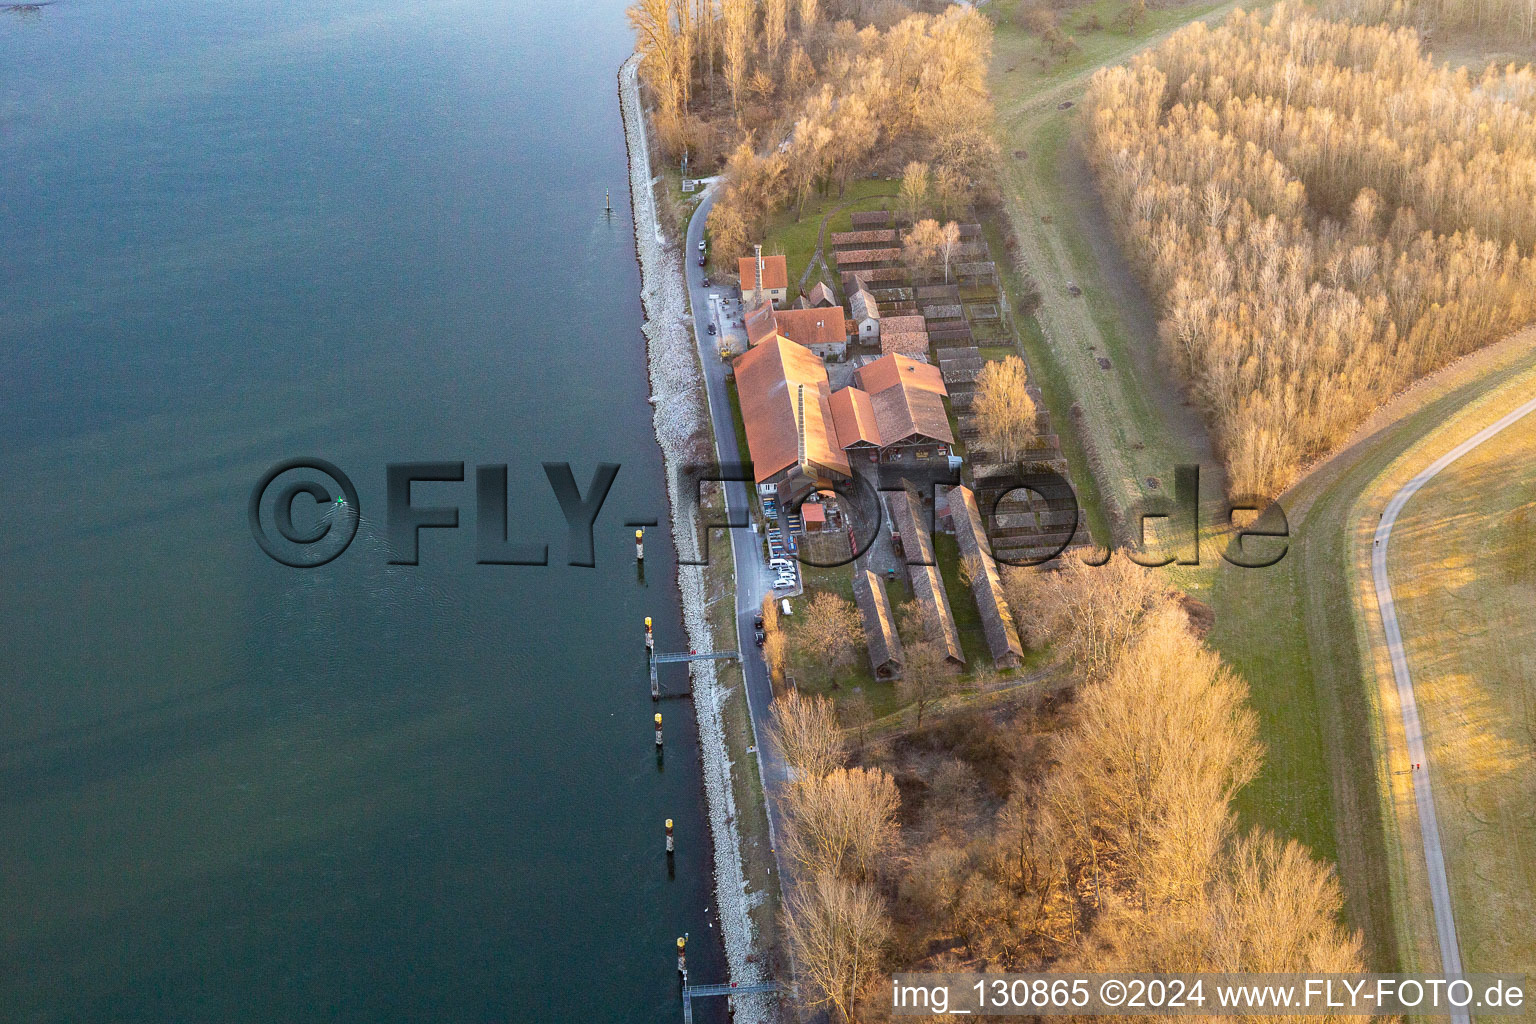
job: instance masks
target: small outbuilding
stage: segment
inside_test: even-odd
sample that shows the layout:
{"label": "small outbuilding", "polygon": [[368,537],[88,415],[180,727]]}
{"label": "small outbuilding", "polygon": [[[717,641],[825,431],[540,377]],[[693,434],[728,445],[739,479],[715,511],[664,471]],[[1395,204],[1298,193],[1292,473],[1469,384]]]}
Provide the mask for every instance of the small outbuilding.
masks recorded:
{"label": "small outbuilding", "polygon": [[970,584],[981,622],[996,667],[1000,669],[1018,668],[1022,661],[1024,651],[1004,593],[997,565],[990,551],[990,545],[974,494],[968,487],[958,486],[948,490],[948,507],[961,557],[970,568]]}
{"label": "small outbuilding", "polygon": [[872,671],[876,679],[889,680],[901,677],[904,660],[904,652],[884,583],[877,574],[860,564],[855,564],[853,576],[854,599],[861,615]]}

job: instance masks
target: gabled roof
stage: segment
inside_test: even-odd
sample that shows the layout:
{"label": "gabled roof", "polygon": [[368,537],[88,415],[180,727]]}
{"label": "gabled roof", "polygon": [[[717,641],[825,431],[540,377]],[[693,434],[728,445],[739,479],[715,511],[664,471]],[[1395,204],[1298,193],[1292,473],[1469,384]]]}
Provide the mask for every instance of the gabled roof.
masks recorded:
{"label": "gabled roof", "polygon": [[765,340],[773,336],[776,330],[775,312],[769,302],[762,301],[746,313],[744,320],[750,346],[756,346]]}
{"label": "gabled roof", "polygon": [[869,395],[863,390],[852,387],[845,387],[831,394],[830,404],[839,444],[845,449],[853,445],[861,443],[881,447],[881,440],[874,409]]}
{"label": "gabled roof", "polygon": [[874,572],[856,563],[853,574],[853,593],[863,622],[866,641],[872,668],[878,677],[881,667],[887,667],[899,675],[904,659],[902,642],[895,626],[894,617],[883,582]]}
{"label": "gabled roof", "polygon": [[915,315],[883,317],[880,329],[882,352],[886,354],[898,354],[927,360],[929,341],[924,317]]}
{"label": "gabled roof", "polygon": [[1008,605],[974,494],[968,487],[958,486],[948,490],[948,502],[961,557],[972,564],[971,587],[985,635],[995,663],[999,668],[1017,667],[1023,656],[1023,648]]}
{"label": "gabled roof", "polygon": [[881,316],[878,304],[874,298],[867,290],[860,288],[850,297],[850,311],[854,320],[859,321],[872,318],[878,320]]}
{"label": "gabled roof", "polygon": [[[788,280],[786,259],[784,255],[763,256],[763,286],[765,290],[788,289]],[[745,257],[738,260],[740,281],[743,291],[755,289],[756,275],[756,257]]]}
{"label": "gabled roof", "polygon": [[931,391],[941,396],[948,394],[939,369],[925,362],[900,355],[894,354],[880,357],[865,364],[856,371],[862,388],[872,394],[900,385],[905,387]]}
{"label": "gabled roof", "polygon": [[838,306],[835,297],[830,287],[823,281],[819,281],[803,297],[811,308],[831,306]]}
{"label": "gabled roof", "polygon": [[899,244],[898,232],[893,228],[870,228],[845,232],[833,232],[830,237],[830,243],[834,248],[846,246],[852,247],[891,246]]}
{"label": "gabled roof", "polygon": [[902,355],[890,354],[872,362],[857,370],[858,380],[864,391],[869,394],[879,435],[884,445],[890,445],[916,433],[952,445],[954,440],[943,401],[947,393],[942,376],[937,368]]}
{"label": "gabled roof", "polygon": [[808,461],[851,476],[849,462],[838,444],[829,403],[829,386],[825,367],[819,356],[794,342],[775,336],[738,357],[733,365],[756,482],[760,483],[799,463],[803,428],[804,454]]}
{"label": "gabled roof", "polygon": [[844,343],[847,339],[844,329],[844,320],[840,309],[811,308],[771,311],[779,334],[798,344],[806,346]]}
{"label": "gabled roof", "polygon": [[[936,640],[951,661],[964,665],[965,658],[925,521],[919,496],[908,486],[899,491],[888,495],[888,504],[896,530],[901,538],[915,599],[923,610],[930,632],[928,639]],[[910,564],[915,561],[928,564]]]}
{"label": "gabled roof", "polygon": [[901,258],[902,252],[901,248],[887,246],[872,248],[834,251],[833,256],[834,260],[840,267],[845,265],[850,266],[868,264],[893,263]]}

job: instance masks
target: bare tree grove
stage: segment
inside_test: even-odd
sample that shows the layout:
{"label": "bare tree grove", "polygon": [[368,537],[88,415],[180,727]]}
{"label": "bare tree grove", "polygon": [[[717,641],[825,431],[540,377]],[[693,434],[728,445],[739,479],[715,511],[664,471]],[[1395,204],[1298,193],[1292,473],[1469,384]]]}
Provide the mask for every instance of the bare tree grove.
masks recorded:
{"label": "bare tree grove", "polygon": [[1536,319],[1536,71],[1528,67],[1491,68],[1479,78],[1431,63],[1413,30],[1329,22],[1284,2],[1266,13],[1235,12],[1217,29],[1196,21],[1130,63],[1096,73],[1086,98],[1087,148],[1124,249],[1160,306],[1162,343],[1212,427],[1234,494],[1270,496],[1278,493],[1392,395],[1431,371]]}
{"label": "bare tree grove", "polygon": [[[897,175],[909,163],[922,164],[925,197],[931,171],[943,209],[953,214],[976,194],[991,194],[999,152],[992,130],[992,107],[985,76],[991,49],[991,23],[974,9],[956,5],[938,14],[910,14],[860,26],[850,19],[830,20],[814,0],[799,1],[791,18],[789,0],[767,0],[760,28],[749,0],[721,0],[719,36],[722,40],[722,74],[732,100],[733,125],[729,131],[715,119],[715,132],[733,140],[708,226],[717,258],[726,271],[764,230],[771,214],[789,205],[798,215],[813,191],[841,194],[851,179],[874,170]],[[705,75],[707,45],[695,44],[686,68],[650,26],[681,23],[661,20],[668,4],[684,0],[640,0],[631,14],[646,58],[646,81],[658,97],[657,126],[663,149],[672,154],[708,133],[699,118],[664,96],[681,96],[685,90],[664,75]],[[675,108],[676,130],[662,128]]]}

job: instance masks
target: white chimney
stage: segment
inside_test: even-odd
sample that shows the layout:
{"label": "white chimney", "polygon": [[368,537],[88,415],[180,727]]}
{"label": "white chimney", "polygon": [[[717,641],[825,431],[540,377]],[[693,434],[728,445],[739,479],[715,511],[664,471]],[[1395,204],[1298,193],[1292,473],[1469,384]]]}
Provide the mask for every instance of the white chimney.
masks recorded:
{"label": "white chimney", "polygon": [[761,251],[761,244],[754,246],[756,260],[755,265],[756,276],[755,277],[755,291],[757,300],[762,302],[763,296],[763,274],[764,264]]}

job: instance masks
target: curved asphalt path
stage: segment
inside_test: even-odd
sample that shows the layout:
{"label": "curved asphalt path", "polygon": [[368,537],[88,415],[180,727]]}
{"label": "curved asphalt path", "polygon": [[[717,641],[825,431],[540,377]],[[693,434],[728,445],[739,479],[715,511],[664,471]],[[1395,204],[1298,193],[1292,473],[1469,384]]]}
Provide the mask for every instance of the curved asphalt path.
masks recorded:
{"label": "curved asphalt path", "polygon": [[[1408,482],[1389,501],[1375,532],[1372,557],[1374,583],[1401,707],[1411,764],[1426,764],[1423,729],[1417,711],[1412,682],[1387,571],[1387,550],[1395,520],[1411,498],[1453,462],[1536,410],[1536,399],[1532,399],[1451,449]],[[1462,976],[1463,970],[1430,777],[1427,767],[1412,772],[1444,976]],[[1465,1010],[1451,1013],[1454,1024],[1467,1024],[1471,1018]]]}
{"label": "curved asphalt path", "polygon": [[[731,481],[724,484],[729,521],[744,525],[728,530],[736,577],[736,631],[750,715],[755,736],[758,762],[768,810],[769,839],[774,851],[782,891],[788,884],[776,840],[783,823],[781,795],[788,780],[788,770],[768,730],[773,692],[763,655],[755,642],[754,620],[769,589],[759,534],[748,529],[751,496],[748,483]],[[739,450],[726,384],[726,364],[719,356],[715,338],[706,329],[715,311],[710,307],[709,296],[712,292],[727,298],[729,291],[725,286],[703,287],[704,269],[698,266],[699,244],[716,195],[711,185],[691,217],[686,232],[685,271],[699,357],[713,426],[718,460],[722,465],[747,462],[747,454]],[[710,530],[711,558],[719,557],[720,531]]]}

